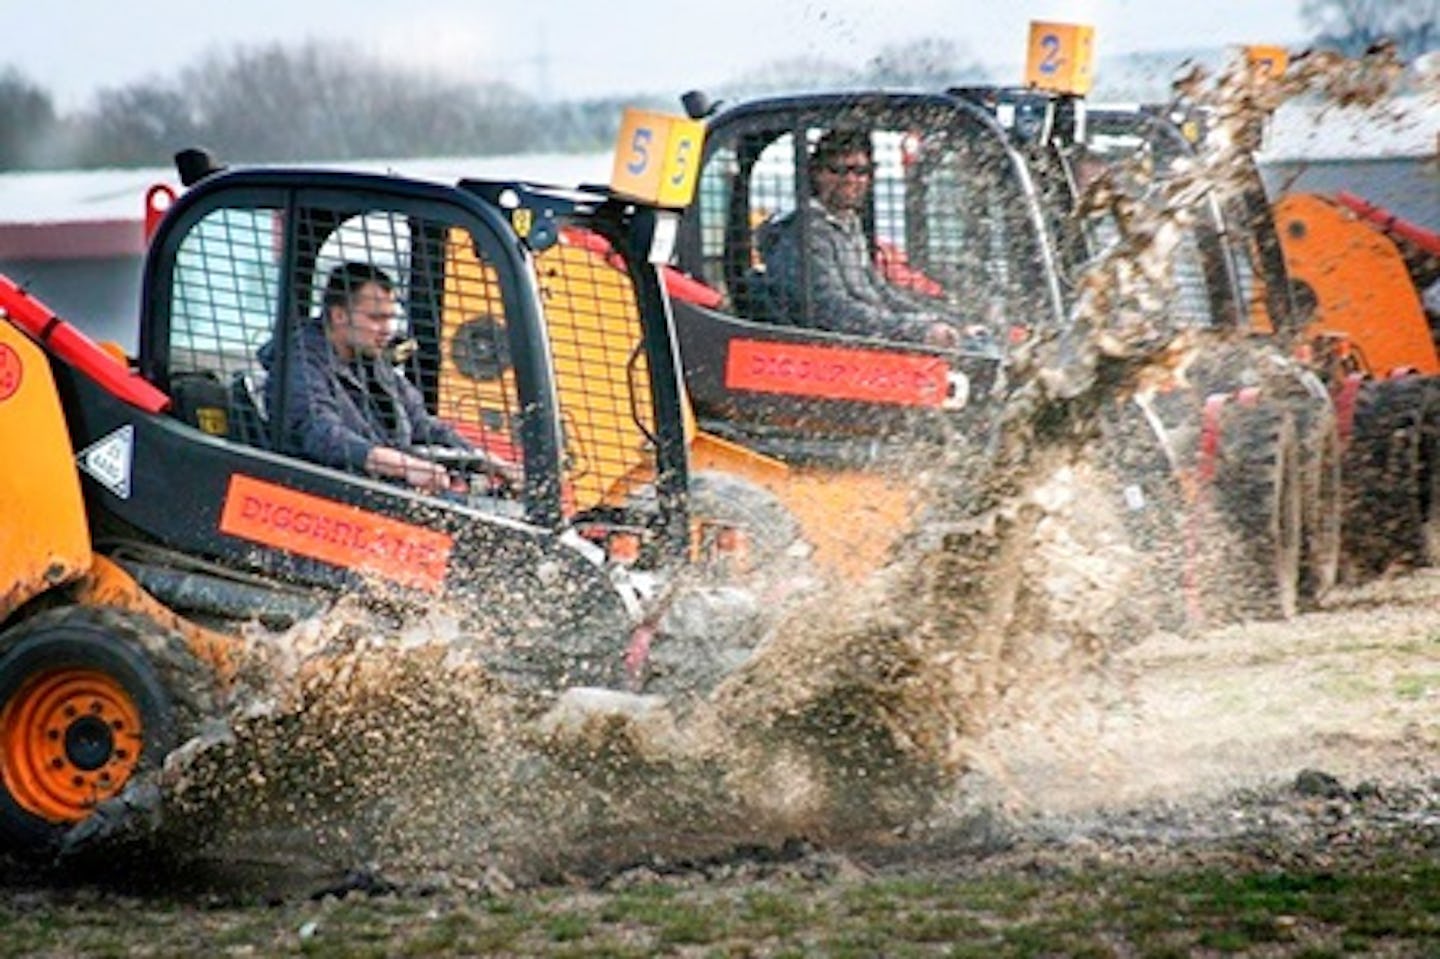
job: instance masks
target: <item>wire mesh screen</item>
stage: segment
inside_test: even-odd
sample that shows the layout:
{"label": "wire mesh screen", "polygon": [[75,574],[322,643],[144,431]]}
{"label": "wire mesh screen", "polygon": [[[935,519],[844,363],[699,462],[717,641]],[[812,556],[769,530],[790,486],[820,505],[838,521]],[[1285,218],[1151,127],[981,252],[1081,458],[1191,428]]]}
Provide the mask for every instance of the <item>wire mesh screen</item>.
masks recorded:
{"label": "wire mesh screen", "polygon": [[177,250],[170,294],[170,324],[166,364],[177,413],[208,433],[257,443],[263,406],[263,385],[257,353],[273,336],[279,309],[283,231],[282,212],[274,208],[226,209],[213,211],[199,220],[184,237]]}
{"label": "wire mesh screen", "polygon": [[[286,267],[284,222],[278,210],[219,210],[201,219],[181,241],[172,292],[168,368],[178,412],[207,431],[356,473],[365,471],[365,449],[378,445],[416,452],[434,446],[483,449],[519,464],[519,409],[499,281],[465,229],[443,221],[394,210],[345,209],[301,206],[293,220],[294,263]],[[278,318],[288,313],[284,349],[277,340]],[[289,304],[281,307],[282,278],[289,280]]]}
{"label": "wire mesh screen", "polygon": [[[202,219],[183,240],[171,298],[172,320],[168,368],[174,390],[200,397],[176,408],[210,432],[354,472],[366,470],[365,449],[377,445],[424,453],[423,447],[461,445],[521,464],[521,405],[501,272],[465,226],[409,211],[329,207],[312,203],[299,206],[291,226],[295,263],[284,265],[285,224],[278,210],[222,210]],[[624,262],[597,233],[568,227],[563,242],[534,258],[563,433],[565,504],[573,511],[625,505],[655,479],[655,416],[635,290]],[[279,318],[287,312],[285,350],[275,343]]]}
{"label": "wire mesh screen", "polygon": [[[703,278],[729,295],[729,308],[748,319],[868,335],[889,335],[835,320],[834,290],[870,301],[891,315],[929,313],[946,320],[993,325],[1047,310],[1039,245],[1018,184],[1003,155],[988,151],[934,117],[898,118],[890,116],[859,132],[865,161],[849,164],[869,183],[851,221],[822,204],[817,184],[822,171],[810,168],[810,155],[828,127],[745,135],[737,144],[719,144],[712,153],[700,182],[698,208]],[[820,218],[852,223],[864,236],[844,250],[847,266],[838,277],[824,275],[822,254],[829,253]],[[787,252],[792,243],[806,250],[802,257]]]}
{"label": "wire mesh screen", "polygon": [[[1238,305],[1244,329],[1250,333],[1272,331],[1293,317],[1271,315],[1271,293],[1284,297],[1285,291],[1271,291],[1265,281],[1284,282],[1282,258],[1272,244],[1279,242],[1271,233],[1271,246],[1264,246],[1261,233],[1265,225],[1256,223],[1252,206],[1247,203],[1245,194],[1238,194],[1223,206],[1227,229],[1225,240],[1235,265],[1238,290]],[[1264,217],[1269,218],[1268,200],[1262,195],[1250,198],[1253,205],[1261,210]]]}
{"label": "wire mesh screen", "polygon": [[577,228],[566,228],[561,243],[538,255],[534,263],[543,302],[565,437],[565,480],[573,508],[581,512],[599,507],[624,505],[654,481],[656,473],[655,415],[651,399],[649,369],[643,349],[643,334],[632,280],[623,263],[600,235]]}
{"label": "wire mesh screen", "polygon": [[696,191],[695,204],[700,225],[701,264],[699,275],[709,285],[724,294],[730,293],[725,263],[726,249],[726,226],[727,212],[734,201],[734,181],[739,168],[736,150],[731,146],[722,146],[713,152],[703,169]]}
{"label": "wire mesh screen", "polygon": [[171,299],[170,366],[172,372],[214,371],[226,375],[252,366],[254,351],[271,337],[278,312],[280,261],[279,210],[223,209],[204,217],[187,235],[177,253]]}
{"label": "wire mesh screen", "polygon": [[945,132],[908,136],[902,158],[910,216],[906,222],[905,266],[941,290],[941,295],[968,318],[1001,333],[1005,328],[1029,326],[1049,316],[1047,260],[1041,246],[1046,242],[1032,218],[1023,188],[1006,155],[994,144],[972,135]]}
{"label": "wire mesh screen", "polygon": [[[1159,256],[1165,267],[1150,293],[1158,299],[1165,323],[1173,328],[1206,328],[1226,319],[1215,315],[1217,293],[1232,292],[1212,290],[1212,283],[1223,282],[1227,272],[1218,258],[1225,255],[1216,243],[1208,254],[1199,241],[1200,231],[1215,232],[1216,224],[1210,191],[1190,189],[1179,192],[1186,205],[1177,202],[1176,192],[1166,187],[1176,174],[1176,157],[1163,155],[1137,133],[1093,137],[1077,164],[1082,191],[1103,169],[1126,198],[1140,201],[1131,215],[1137,219],[1129,236],[1123,236],[1119,225],[1112,215],[1095,216],[1089,225],[1095,253],[1111,249],[1122,240],[1128,244],[1121,255],[1151,258]],[[1218,257],[1215,263],[1206,263],[1209,256]]]}

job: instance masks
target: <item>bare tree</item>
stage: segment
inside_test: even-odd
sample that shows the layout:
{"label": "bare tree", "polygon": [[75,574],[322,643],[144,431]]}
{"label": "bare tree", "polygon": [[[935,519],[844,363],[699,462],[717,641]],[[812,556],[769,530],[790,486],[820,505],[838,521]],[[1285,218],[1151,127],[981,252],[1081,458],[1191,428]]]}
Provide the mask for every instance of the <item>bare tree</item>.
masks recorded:
{"label": "bare tree", "polygon": [[43,145],[51,139],[57,126],[57,118],[50,95],[12,66],[0,72],[0,170],[28,168],[43,157]]}
{"label": "bare tree", "polygon": [[532,100],[503,84],[468,86],[445,82],[374,61],[346,45],[312,43],[297,47],[275,44],[213,52],[182,71],[177,81],[131,87],[102,94],[86,124],[92,131],[88,162],[103,162],[95,153],[106,152],[111,163],[165,162],[176,149],[200,142],[232,161],[269,161],[397,157],[456,152],[502,152],[521,149],[533,135]]}
{"label": "bare tree", "polygon": [[81,116],[77,124],[80,140],[75,159],[82,166],[107,166],[161,165],[167,162],[177,148],[195,142],[197,126],[184,96],[169,84],[146,82],[100,92],[92,109]]}
{"label": "bare tree", "polygon": [[1395,43],[1402,58],[1411,59],[1436,48],[1440,41],[1440,0],[1302,0],[1300,11],[1302,19],[1313,32],[1317,45],[1357,57],[1383,40]]}

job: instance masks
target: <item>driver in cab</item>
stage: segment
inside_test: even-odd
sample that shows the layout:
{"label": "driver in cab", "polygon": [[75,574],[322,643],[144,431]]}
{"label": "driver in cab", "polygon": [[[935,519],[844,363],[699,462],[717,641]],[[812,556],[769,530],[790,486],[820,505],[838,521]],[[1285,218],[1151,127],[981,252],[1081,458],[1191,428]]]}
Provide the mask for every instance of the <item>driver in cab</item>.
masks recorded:
{"label": "driver in cab", "polygon": [[[519,466],[474,448],[447,423],[430,414],[418,389],[400,374],[386,354],[398,314],[393,282],[384,271],[367,263],[351,261],[336,267],[328,277],[320,317],[305,321],[298,334],[284,390],[282,450],[325,465],[399,481],[426,493],[463,494],[470,491],[465,479],[435,461],[413,451],[422,445],[465,452],[483,471],[515,486],[523,481]],[[272,346],[266,346],[259,357],[268,370],[274,362]],[[270,375],[272,387],[280,378]]]}

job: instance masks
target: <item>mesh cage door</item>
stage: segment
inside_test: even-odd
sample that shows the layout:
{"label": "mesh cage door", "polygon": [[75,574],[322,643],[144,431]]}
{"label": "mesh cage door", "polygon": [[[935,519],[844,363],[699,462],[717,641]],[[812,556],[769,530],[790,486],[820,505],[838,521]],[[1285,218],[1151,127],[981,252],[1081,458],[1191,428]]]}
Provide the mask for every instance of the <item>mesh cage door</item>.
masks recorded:
{"label": "mesh cage door", "polygon": [[446,234],[443,306],[440,327],[441,344],[437,404],[438,415],[455,423],[460,432],[477,445],[515,462],[522,460],[518,392],[499,277],[494,266],[480,258],[468,230],[454,226]]}
{"label": "mesh cage door", "polygon": [[565,429],[566,483],[574,510],[581,512],[603,506],[624,506],[653,482],[658,468],[654,438],[656,428],[648,364],[640,347],[643,336],[634,284],[623,264],[608,252],[608,243],[591,232],[569,228],[564,241],[536,256],[535,269],[544,304],[557,391]]}
{"label": "mesh cage door", "polygon": [[269,429],[265,418],[264,375],[260,352],[273,337],[280,306],[284,216],[278,207],[220,208],[202,215],[178,241],[169,291],[167,352],[162,362],[174,401],[174,414],[207,433],[259,446],[269,445]]}

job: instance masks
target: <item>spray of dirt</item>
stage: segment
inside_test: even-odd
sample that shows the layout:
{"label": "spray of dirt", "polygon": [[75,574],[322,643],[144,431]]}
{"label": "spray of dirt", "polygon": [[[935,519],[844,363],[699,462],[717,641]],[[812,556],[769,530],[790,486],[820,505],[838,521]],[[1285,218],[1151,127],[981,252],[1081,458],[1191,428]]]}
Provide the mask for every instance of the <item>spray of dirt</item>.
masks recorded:
{"label": "spray of dirt", "polygon": [[[378,625],[357,608],[278,636],[258,634],[227,728],[176,759],[166,773],[165,841],[231,861],[250,858],[320,870],[375,868],[389,875],[441,872],[492,885],[615,868],[634,861],[707,855],[796,837],[827,843],[876,842],[955,808],[956,789],[981,792],[1007,809],[1045,802],[1057,769],[1071,770],[1077,791],[1050,797],[1059,805],[1107,791],[1111,796],[1151,795],[1171,769],[1195,761],[1223,763],[1229,756],[1162,756],[1180,725],[1247,722],[1212,696],[1157,685],[1121,711],[1122,721],[1149,732],[1125,742],[1099,719],[1125,697],[1110,680],[1143,675],[1157,657],[1192,657],[1198,649],[1178,635],[1156,642],[1164,596],[1148,603],[1156,557],[1134,547],[1107,463],[1094,450],[1093,412],[1118,390],[1144,390],[1152,370],[1183,371],[1198,347],[1185,335],[1158,324],[1154,288],[1165,282],[1167,251],[1185,225],[1172,211],[1187,205],[1174,193],[1161,202],[1130,202],[1114,178],[1090,198],[1095,207],[1123,211],[1124,239],[1085,279],[1074,331],[1019,356],[1006,438],[994,459],[966,458],[955,443],[952,461],[927,464],[925,506],[891,565],[860,587],[810,590],[756,643],[747,661],[708,695],[656,697],[579,688],[541,695],[500,684],[463,646],[441,608],[418,623]],[[1232,109],[1236,132],[1251,129],[1255,81],[1240,70],[1208,87],[1195,75],[1181,89]],[[1166,179],[1166,191],[1196,190],[1226,165],[1226,150],[1244,149],[1242,132],[1226,133],[1230,113],[1219,112],[1221,133],[1196,169]],[[1344,72],[1368,96],[1371,70],[1387,77],[1388,63]]]}

